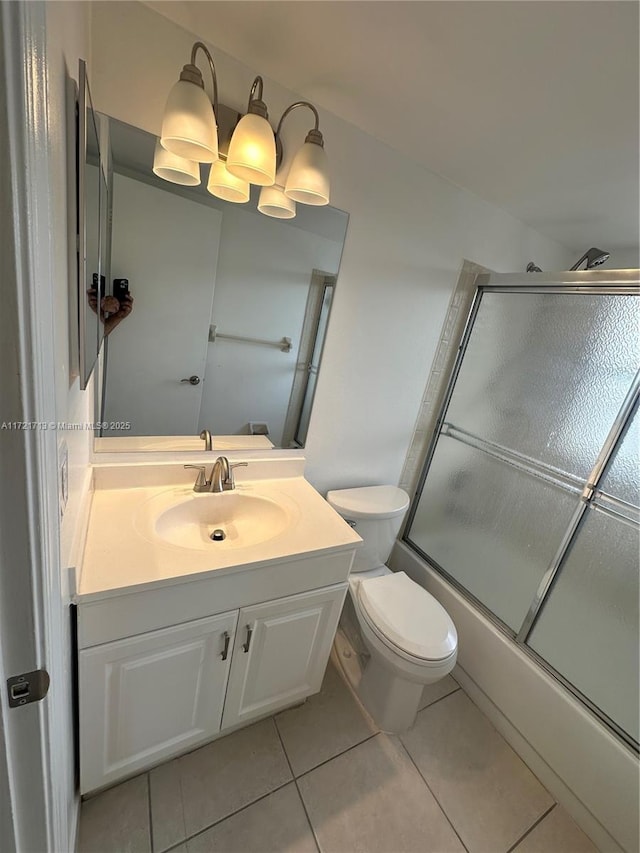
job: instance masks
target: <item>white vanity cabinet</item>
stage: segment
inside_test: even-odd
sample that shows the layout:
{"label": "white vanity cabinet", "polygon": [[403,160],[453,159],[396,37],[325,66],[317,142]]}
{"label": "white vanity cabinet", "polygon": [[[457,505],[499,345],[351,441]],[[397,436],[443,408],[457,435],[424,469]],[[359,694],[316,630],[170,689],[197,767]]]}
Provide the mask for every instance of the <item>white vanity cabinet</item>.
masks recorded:
{"label": "white vanity cabinet", "polygon": [[293,596],[240,610],[231,670],[222,723],[223,730],[236,726],[295,703],[316,692],[320,689],[344,597],[346,585]]}
{"label": "white vanity cabinet", "polygon": [[[224,585],[211,578],[206,597],[197,599],[201,612],[189,614],[188,602],[195,604],[195,592],[189,584],[96,601],[84,606],[95,617],[92,621],[79,603],[79,642],[89,642],[92,634],[119,638],[79,650],[80,787],[83,794],[105,787],[247,723],[298,702],[319,691],[347,588],[345,581],[254,604],[248,592],[242,592],[242,575],[238,575],[237,595],[223,594]],[[180,624],[123,637],[123,629],[136,612],[136,625],[158,626],[170,618]],[[349,569],[353,552],[328,558],[338,575]],[[214,609],[217,603],[225,612],[187,621],[190,615],[202,616],[202,606]],[[305,568],[314,561],[296,561],[287,568]],[[237,609],[228,608],[233,598]]]}
{"label": "white vanity cabinet", "polygon": [[79,651],[81,791],[86,792],[107,785],[213,737],[220,729],[238,613],[234,611]]}

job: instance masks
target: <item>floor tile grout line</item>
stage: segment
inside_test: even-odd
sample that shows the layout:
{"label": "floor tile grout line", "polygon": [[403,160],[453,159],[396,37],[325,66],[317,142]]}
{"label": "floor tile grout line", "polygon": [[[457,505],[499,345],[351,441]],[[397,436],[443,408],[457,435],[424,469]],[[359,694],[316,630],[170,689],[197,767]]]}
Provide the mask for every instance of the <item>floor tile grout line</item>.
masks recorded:
{"label": "floor tile grout line", "polygon": [[225,815],[219,819],[192,834],[164,849],[157,853],[169,853],[184,844],[208,831],[230,818],[233,817],[271,795],[281,790],[296,780],[292,778],[281,784],[271,790],[232,812]]}
{"label": "floor tile grout line", "polygon": [[280,731],[276,717],[278,715],[274,715],[272,718],[273,720],[275,729],[284,755],[292,777],[295,781],[295,774],[288,755],[281,732]]}
{"label": "floor tile grout line", "polygon": [[322,853],[322,849],[314,827],[307,809],[307,806],[303,797],[298,784],[298,780],[294,777],[294,783],[301,803],[304,811],[318,851],[318,853]]}
{"label": "floor tile grout line", "polygon": [[553,811],[557,804],[556,802],[553,802],[551,806],[526,830],[506,852],[507,853],[512,853],[531,832]]}
{"label": "floor tile grout line", "polygon": [[145,775],[147,779],[147,794],[148,818],[150,848],[151,853],[154,853],[154,846],[153,829],[152,814],[151,791],[151,784],[150,773],[148,770]]}
{"label": "floor tile grout line", "polygon": [[418,714],[422,713],[432,707],[436,704],[449,697],[462,689],[459,685],[449,692],[431,702],[418,710]]}
{"label": "floor tile grout line", "polygon": [[460,842],[465,851],[469,852],[469,850],[443,806],[429,784],[404,743],[399,736],[396,736],[403,749],[422,780],[434,799],[454,833]]}
{"label": "floor tile grout line", "polygon": [[310,829],[314,839],[318,853],[322,853],[320,845],[305,802],[299,787],[297,779],[295,775],[285,746],[284,741],[277,722],[276,716],[273,717],[276,730],[294,782],[299,799],[301,803]]}
{"label": "floor tile grout line", "polygon": [[348,747],[342,751],[328,758],[316,765],[304,771],[294,778],[297,780],[302,778],[339,757],[358,747],[381,734],[385,733],[378,731],[371,734],[362,740]]}
{"label": "floor tile grout line", "polygon": [[181,808],[183,830],[185,835],[185,844],[186,842],[187,829],[186,826],[185,803],[183,786],[182,765],[182,760],[183,756],[178,756],[177,761],[178,781],[179,785]]}

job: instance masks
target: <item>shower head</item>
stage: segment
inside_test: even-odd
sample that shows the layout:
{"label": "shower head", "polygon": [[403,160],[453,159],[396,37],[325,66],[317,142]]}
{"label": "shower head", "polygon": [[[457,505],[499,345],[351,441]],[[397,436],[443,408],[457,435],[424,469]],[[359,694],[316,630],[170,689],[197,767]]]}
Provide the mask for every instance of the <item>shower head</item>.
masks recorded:
{"label": "shower head", "polygon": [[592,269],[602,264],[609,259],[610,255],[609,253],[596,248],[592,247],[571,267],[571,271],[576,271],[585,260],[587,260],[586,269]]}

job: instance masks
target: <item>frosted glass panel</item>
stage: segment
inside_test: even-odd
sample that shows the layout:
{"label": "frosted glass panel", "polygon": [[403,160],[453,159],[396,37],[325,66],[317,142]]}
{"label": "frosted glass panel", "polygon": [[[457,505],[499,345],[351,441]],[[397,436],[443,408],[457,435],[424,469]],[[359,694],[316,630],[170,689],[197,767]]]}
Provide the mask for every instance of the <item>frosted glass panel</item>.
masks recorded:
{"label": "frosted glass panel", "polygon": [[638,529],[596,510],[591,510],[573,545],[527,642],[537,652],[596,705],[637,740],[639,735],[638,679],[639,659],[638,617],[639,611]]}
{"label": "frosted glass panel", "polygon": [[640,453],[638,419],[637,410],[633,421],[616,453],[613,463],[608,473],[599,485],[599,489],[614,497],[640,508]]}
{"label": "frosted glass panel", "polygon": [[445,420],[473,434],[574,475],[587,477],[632,381],[640,359],[640,305],[638,297],[627,295],[500,293],[485,292]]}
{"label": "frosted glass panel", "polygon": [[556,552],[578,500],[578,496],[561,490],[450,437],[441,436],[407,537],[516,632],[520,628],[543,575]]}

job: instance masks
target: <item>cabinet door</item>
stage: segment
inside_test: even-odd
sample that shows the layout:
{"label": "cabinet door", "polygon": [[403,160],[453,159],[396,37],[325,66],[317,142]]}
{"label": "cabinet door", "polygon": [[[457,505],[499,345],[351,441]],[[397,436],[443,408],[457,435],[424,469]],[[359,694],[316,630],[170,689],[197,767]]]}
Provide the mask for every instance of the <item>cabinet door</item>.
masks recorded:
{"label": "cabinet door", "polygon": [[297,595],[242,609],[240,613],[223,719],[222,729],[229,728],[295,703],[320,690],[320,688],[348,584],[341,584],[321,590]]}
{"label": "cabinet door", "polygon": [[157,763],[209,738],[219,731],[237,620],[238,610],[83,650],[79,653],[81,792],[85,793],[118,780]]}

